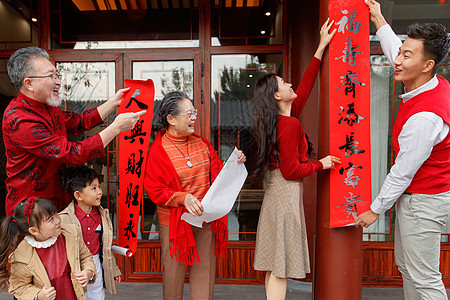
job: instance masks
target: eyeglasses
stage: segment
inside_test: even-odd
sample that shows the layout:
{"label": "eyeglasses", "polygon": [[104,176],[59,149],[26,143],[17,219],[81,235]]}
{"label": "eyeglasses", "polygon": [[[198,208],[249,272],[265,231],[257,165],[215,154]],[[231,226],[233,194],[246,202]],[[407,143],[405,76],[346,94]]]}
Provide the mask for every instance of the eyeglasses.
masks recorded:
{"label": "eyeglasses", "polygon": [[195,108],[193,111],[189,112],[186,114],[176,114],[180,116],[184,115],[182,116],[187,116],[188,118],[192,118],[192,116],[197,116],[198,112],[197,108],[196,110]]}
{"label": "eyeglasses", "polygon": [[52,73],[53,74],[45,75],[28,76],[26,77],[29,78],[50,78],[54,80],[61,80],[61,75],[57,73],[56,74]]}

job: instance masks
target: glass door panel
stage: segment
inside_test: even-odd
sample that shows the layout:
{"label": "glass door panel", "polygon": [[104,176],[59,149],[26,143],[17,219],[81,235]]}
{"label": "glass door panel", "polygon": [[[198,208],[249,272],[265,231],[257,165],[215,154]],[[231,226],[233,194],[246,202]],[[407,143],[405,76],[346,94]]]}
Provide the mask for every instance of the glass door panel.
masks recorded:
{"label": "glass door panel", "polygon": [[[193,100],[193,71],[194,67],[193,60],[184,60],[180,61],[141,61],[132,63],[132,75],[133,79],[145,80],[152,79],[155,86],[155,99],[150,146],[153,141],[157,133],[162,127],[160,124],[158,117],[159,108],[164,95],[169,92],[181,90],[187,94]],[[159,223],[155,204],[149,199],[144,190],[144,197],[141,208],[140,227],[138,233],[138,239],[145,240],[159,240]]]}
{"label": "glass door panel", "polygon": [[[61,109],[72,111],[79,114],[87,110],[98,107],[113,96],[116,90],[115,81],[116,74],[114,62],[57,62],[56,67],[61,77],[61,88],[60,92],[62,96]],[[115,225],[116,183],[116,145],[114,142],[109,144],[106,150],[105,156],[93,160],[85,164],[95,169],[100,176],[101,186],[103,193],[101,202],[103,207],[108,208],[110,212],[110,217],[114,225]],[[115,117],[115,112],[112,112],[107,118],[104,124],[96,127],[77,136],[69,135],[69,141],[79,141],[96,134],[112,123]],[[115,237],[115,226],[113,225]]]}
{"label": "glass door panel", "polygon": [[[238,54],[234,55],[212,55],[211,80],[211,142],[221,158],[225,160],[229,157],[235,146],[239,149],[243,150],[247,157],[246,167],[250,175],[253,168],[252,154],[257,151],[252,140],[252,116],[253,112],[251,103],[254,85],[258,79],[269,73],[275,73],[282,76],[282,54]],[[229,225],[229,240],[233,241],[240,240],[255,240],[257,223],[264,192],[264,182],[251,183],[247,180],[242,189],[231,212],[228,216]]]}
{"label": "glass door panel", "polygon": [[[372,162],[378,162],[372,164],[372,198],[374,199],[378,194],[381,188],[385,178],[394,162],[394,156],[391,136],[393,121],[396,117],[401,100],[399,95],[404,94],[403,83],[393,81],[393,69],[384,55],[371,55],[371,127],[371,144]],[[395,206],[378,217],[380,218],[370,227],[363,230],[363,241],[371,241],[390,242],[394,240],[395,224]],[[450,57],[447,57],[441,64],[436,74],[450,80]],[[447,222],[441,237],[441,242],[446,243],[450,243],[450,222]]]}

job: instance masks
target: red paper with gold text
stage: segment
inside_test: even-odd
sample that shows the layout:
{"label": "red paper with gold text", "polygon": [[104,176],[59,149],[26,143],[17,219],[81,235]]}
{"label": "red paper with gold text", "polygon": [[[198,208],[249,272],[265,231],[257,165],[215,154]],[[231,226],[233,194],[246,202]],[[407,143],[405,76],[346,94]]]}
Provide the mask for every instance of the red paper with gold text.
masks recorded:
{"label": "red paper with gold text", "polygon": [[118,246],[128,248],[133,255],[136,251],[140,208],[143,194],[143,181],[151,132],[155,92],[153,81],[149,79],[145,81],[141,80],[127,80],[125,80],[126,87],[132,87],[122,101],[120,107],[120,113],[130,112],[147,111],[144,115],[142,115],[132,130],[119,135],[119,178],[118,217]]}
{"label": "red paper with gold text", "polygon": [[339,227],[353,224],[357,215],[369,209],[372,202],[371,187],[370,115],[370,52],[369,29],[369,11],[367,5],[361,0],[329,0],[329,17],[336,22],[334,27],[338,29],[329,46],[329,113],[330,135],[330,153],[340,158],[343,163],[330,172],[330,228]]}

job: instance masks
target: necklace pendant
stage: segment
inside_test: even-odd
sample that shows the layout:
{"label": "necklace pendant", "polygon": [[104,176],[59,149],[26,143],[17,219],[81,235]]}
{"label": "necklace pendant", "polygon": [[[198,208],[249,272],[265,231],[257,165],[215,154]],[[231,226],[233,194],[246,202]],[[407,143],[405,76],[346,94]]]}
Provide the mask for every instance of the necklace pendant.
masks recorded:
{"label": "necklace pendant", "polygon": [[193,166],[193,164],[189,161],[191,160],[187,160],[187,166],[190,168],[194,167]]}

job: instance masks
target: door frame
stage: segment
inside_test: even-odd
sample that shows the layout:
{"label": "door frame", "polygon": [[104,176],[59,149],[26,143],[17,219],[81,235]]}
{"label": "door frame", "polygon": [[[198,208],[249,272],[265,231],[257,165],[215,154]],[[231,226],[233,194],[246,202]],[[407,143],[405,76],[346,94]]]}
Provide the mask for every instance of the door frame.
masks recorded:
{"label": "door frame", "polygon": [[[205,76],[204,71],[202,75],[201,52],[200,48],[159,48],[155,49],[116,49],[56,50],[48,50],[52,63],[61,63],[74,62],[78,63],[89,62],[115,62],[115,90],[122,89],[125,85],[124,79],[132,79],[133,71],[133,62],[170,61],[175,61],[180,60],[193,62],[193,99],[194,105],[199,111],[200,126],[196,126],[195,133],[202,135],[205,131],[209,131],[210,122],[209,103],[209,97],[202,98],[203,83],[210,80],[202,80]],[[135,255],[130,258],[115,255],[117,263],[123,274],[123,281],[129,281],[162,282],[162,267],[160,261],[161,245],[159,241],[150,241],[142,240],[138,242],[138,249]],[[139,268],[144,265],[147,261],[150,266],[151,272],[146,272]],[[118,191],[118,181],[110,181],[109,184],[116,184],[116,191]],[[118,139],[115,139],[117,153],[119,155]],[[118,208],[116,205],[114,212],[117,216]],[[107,150],[108,154],[116,151]],[[116,109],[116,116],[120,110]],[[109,191],[107,194],[109,205]],[[116,166],[118,173],[118,163]]]}
{"label": "door frame", "polygon": [[195,133],[201,135],[204,131],[205,126],[209,126],[210,120],[209,113],[207,116],[205,109],[205,102],[204,97],[202,100],[202,91],[204,90],[202,76],[202,69],[200,57],[201,56],[201,52],[199,48],[164,48],[160,49],[136,49],[124,52],[123,57],[123,66],[124,78],[132,78],[132,71],[133,62],[172,61],[181,61],[193,60],[193,100],[193,104],[198,110],[197,120],[199,120],[200,126],[196,126]]}

